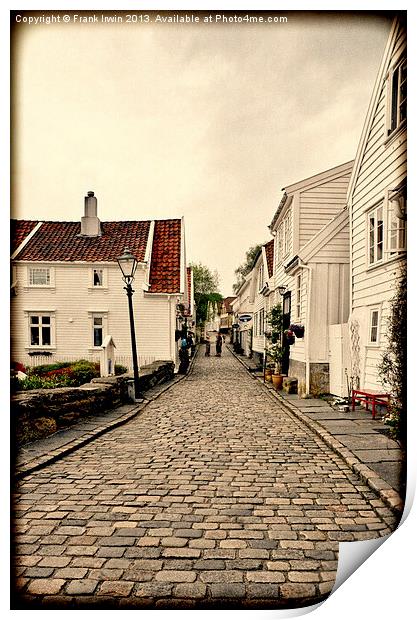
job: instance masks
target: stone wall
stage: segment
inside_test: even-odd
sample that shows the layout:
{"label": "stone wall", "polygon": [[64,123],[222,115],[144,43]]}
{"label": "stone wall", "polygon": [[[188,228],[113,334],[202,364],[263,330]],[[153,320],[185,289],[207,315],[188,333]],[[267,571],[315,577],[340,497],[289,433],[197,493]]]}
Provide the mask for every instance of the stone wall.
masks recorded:
{"label": "stone wall", "polygon": [[306,397],[306,366],[305,362],[296,360],[290,358],[290,361],[288,375],[297,378],[298,382],[298,393],[300,397]]}
{"label": "stone wall", "polygon": [[329,393],[329,363],[322,363],[316,362],[310,364],[310,394],[314,397]]}
{"label": "stone wall", "polygon": [[[45,437],[90,415],[114,408],[129,401],[128,390],[128,383],[132,380],[132,376],[128,374],[117,376],[95,378],[91,382],[78,387],[30,390],[18,392],[11,397],[11,426],[14,439],[17,445],[21,445],[37,439]],[[141,392],[145,392],[153,386],[169,380],[174,376],[174,362],[156,361],[149,365],[142,367],[140,371],[139,384]]]}
{"label": "stone wall", "polygon": [[[329,363],[310,362],[310,396],[316,397],[325,394],[329,393]],[[303,398],[306,394],[306,362],[290,359],[289,371],[288,375],[298,378],[298,394]]]}

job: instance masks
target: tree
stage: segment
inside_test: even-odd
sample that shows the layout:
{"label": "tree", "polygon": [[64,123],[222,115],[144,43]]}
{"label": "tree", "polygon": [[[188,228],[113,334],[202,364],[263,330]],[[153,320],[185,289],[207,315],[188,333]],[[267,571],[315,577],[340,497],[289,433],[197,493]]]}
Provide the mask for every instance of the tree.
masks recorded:
{"label": "tree", "polygon": [[249,274],[253,267],[256,258],[263,245],[264,244],[260,243],[249,248],[246,253],[244,262],[235,270],[236,282],[233,286],[233,290],[236,294],[237,291],[243,283],[245,277]]}
{"label": "tree", "polygon": [[400,440],[405,447],[407,438],[406,429],[406,402],[407,386],[406,382],[407,376],[407,335],[406,331],[407,319],[407,278],[406,265],[401,266],[394,297],[391,301],[391,312],[387,320],[387,345],[378,368],[379,374],[384,386],[390,391],[392,396],[390,408],[385,421],[391,428],[391,433],[393,437]]}
{"label": "tree", "polygon": [[194,289],[194,298],[196,306],[196,321],[199,326],[207,320],[207,313],[209,305],[218,304],[222,301],[223,297],[218,291],[219,285],[219,276],[217,271],[211,271],[208,267],[203,265],[200,263],[191,263],[190,265],[193,271]]}

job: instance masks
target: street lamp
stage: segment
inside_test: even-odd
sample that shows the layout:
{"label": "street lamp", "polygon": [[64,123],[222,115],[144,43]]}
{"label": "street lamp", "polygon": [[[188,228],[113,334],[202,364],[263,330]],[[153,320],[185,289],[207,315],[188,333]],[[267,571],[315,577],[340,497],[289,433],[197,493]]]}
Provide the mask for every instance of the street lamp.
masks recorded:
{"label": "street lamp", "polygon": [[[281,343],[282,359],[283,361],[283,355],[286,350],[284,346],[284,325],[283,321],[284,309],[284,296],[287,290],[287,286],[286,285],[282,285],[277,287],[279,293],[283,299],[282,304],[282,321],[280,339],[281,337]],[[282,361],[281,362],[281,372],[282,370]]]}
{"label": "street lamp", "polygon": [[131,339],[134,381],[135,401],[143,398],[139,389],[139,370],[137,358],[136,338],[135,334],[134,319],[132,296],[134,292],[132,285],[138,263],[137,259],[132,254],[128,248],[125,248],[123,255],[117,258],[118,265],[122,273],[122,278],[126,285],[124,288],[127,292],[129,311]]}

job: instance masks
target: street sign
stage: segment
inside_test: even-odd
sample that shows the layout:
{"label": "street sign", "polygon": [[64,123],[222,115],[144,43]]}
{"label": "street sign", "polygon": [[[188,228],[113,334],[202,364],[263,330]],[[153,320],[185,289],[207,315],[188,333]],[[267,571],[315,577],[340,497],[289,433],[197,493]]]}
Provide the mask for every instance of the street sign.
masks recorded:
{"label": "street sign", "polygon": [[248,321],[252,320],[252,314],[241,314],[240,316],[239,314],[238,320],[243,323],[250,322]]}

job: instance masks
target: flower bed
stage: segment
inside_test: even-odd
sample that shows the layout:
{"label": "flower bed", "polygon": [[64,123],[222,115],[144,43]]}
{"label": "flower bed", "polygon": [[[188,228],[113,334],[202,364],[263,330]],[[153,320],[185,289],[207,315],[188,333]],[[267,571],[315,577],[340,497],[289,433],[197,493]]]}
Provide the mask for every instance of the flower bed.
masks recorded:
{"label": "flower bed", "polygon": [[[91,381],[92,379],[100,376],[100,365],[86,360],[79,360],[75,362],[58,362],[51,364],[38,366],[28,369],[26,378],[15,381],[13,385],[14,391],[22,390],[43,389],[43,388],[50,389],[65,387],[77,387]],[[124,366],[116,365],[115,370],[117,376],[123,374],[128,371]]]}

